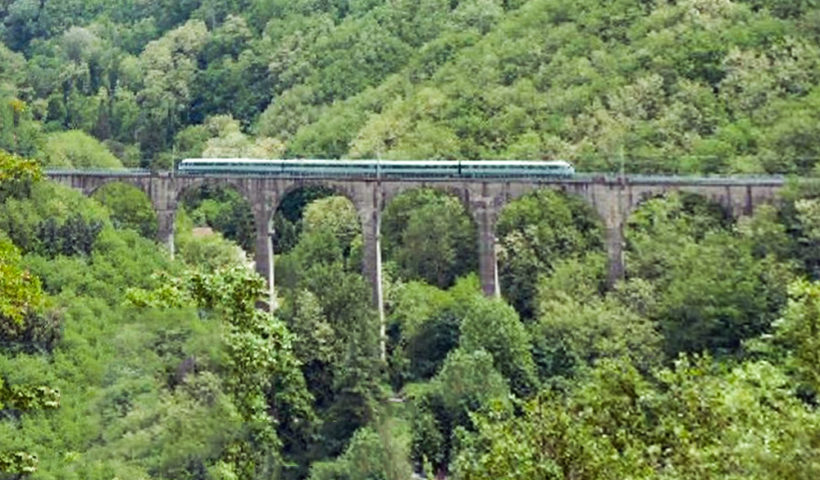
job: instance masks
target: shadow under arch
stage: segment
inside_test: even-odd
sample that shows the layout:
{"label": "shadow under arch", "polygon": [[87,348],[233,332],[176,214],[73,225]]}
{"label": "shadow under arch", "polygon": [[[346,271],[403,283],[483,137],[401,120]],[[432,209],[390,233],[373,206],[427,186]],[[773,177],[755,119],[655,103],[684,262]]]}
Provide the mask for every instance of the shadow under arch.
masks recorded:
{"label": "shadow under arch", "polygon": [[230,188],[238,192],[245,200],[249,205],[253,206],[254,194],[254,189],[249,183],[251,179],[227,177],[199,177],[195,178],[181,177],[177,177],[177,186],[172,204],[177,206],[187,192],[200,189],[204,187],[209,187]]}
{"label": "shadow under arch", "polygon": [[729,203],[700,193],[680,189],[644,196],[635,206],[624,228],[627,258],[625,265],[627,283],[622,294],[637,306],[636,310],[656,321],[667,358],[673,358],[681,352],[711,351],[726,355],[741,351],[743,340],[757,337],[768,329],[782,307],[785,296],[783,279],[771,273],[777,269],[765,250],[757,250],[756,242],[749,242],[749,235],[735,230],[736,211],[732,211]]}
{"label": "shadow under arch", "polygon": [[[193,179],[178,184],[172,204],[174,208],[175,219],[180,207],[185,207],[188,214],[195,212],[205,200],[213,200],[219,204],[223,205],[224,210],[219,211],[216,218],[210,218],[211,213],[205,212],[200,220],[204,220],[208,227],[220,232],[226,238],[232,240],[241,246],[244,251],[250,255],[254,254],[256,246],[257,219],[254,214],[253,191],[247,180],[234,178],[205,177]],[[226,192],[233,192],[234,197]]]}
{"label": "shadow under arch", "polygon": [[351,198],[336,189],[317,183],[303,184],[284,189],[286,193],[279,198],[278,205],[272,216],[271,250],[276,256],[276,272],[277,284],[280,288],[291,289],[298,286],[311,266],[332,265],[334,272],[339,265],[345,273],[365,274],[364,264],[365,258],[365,227],[360,213]]}
{"label": "shadow under arch", "polygon": [[272,233],[273,249],[276,254],[286,253],[296,246],[302,233],[302,222],[305,211],[312,202],[334,196],[344,198],[355,209],[360,231],[363,227],[362,216],[349,192],[342,188],[329,182],[315,181],[306,182],[301,181],[289,184],[281,190],[272,206],[269,221],[273,229]]}
{"label": "shadow under arch", "polygon": [[334,195],[345,197],[352,203],[360,217],[360,222],[364,223],[365,219],[367,200],[356,182],[333,180],[318,178],[303,178],[299,179],[290,180],[278,189],[277,196],[271,207],[272,214],[280,209],[285,199],[300,190],[311,189],[324,190]]}
{"label": "shadow under arch", "polygon": [[474,216],[474,206],[470,204],[471,198],[469,185],[450,182],[423,181],[417,182],[392,182],[382,188],[382,195],[380,208],[383,212],[386,207],[392,203],[395,198],[400,196],[409,191],[420,189],[429,189],[458,199],[464,209],[469,215]]}

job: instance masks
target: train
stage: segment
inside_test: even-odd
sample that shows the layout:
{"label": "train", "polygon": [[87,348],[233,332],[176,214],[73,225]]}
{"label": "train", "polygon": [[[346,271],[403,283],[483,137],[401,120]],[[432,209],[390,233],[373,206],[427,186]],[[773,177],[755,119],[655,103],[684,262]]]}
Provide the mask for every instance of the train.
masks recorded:
{"label": "train", "polygon": [[231,158],[191,158],[180,161],[177,167],[177,173],[183,175],[239,175],[301,177],[350,177],[373,178],[524,178],[551,177],[568,178],[576,174],[573,165],[566,161],[536,161],[518,160],[496,161],[446,160],[439,161],[423,160],[330,160],[308,159],[253,159]]}

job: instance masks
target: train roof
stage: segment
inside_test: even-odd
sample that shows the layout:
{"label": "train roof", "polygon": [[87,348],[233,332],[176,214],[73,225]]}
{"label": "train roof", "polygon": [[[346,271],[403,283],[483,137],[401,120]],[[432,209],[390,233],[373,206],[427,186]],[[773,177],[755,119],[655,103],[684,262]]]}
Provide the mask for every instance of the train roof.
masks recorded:
{"label": "train roof", "polygon": [[458,166],[459,162],[463,166],[556,166],[567,167],[572,165],[568,162],[563,160],[550,161],[538,160],[418,160],[389,160],[367,159],[269,159],[247,158],[191,158],[182,160],[182,164],[194,163],[203,164],[229,163],[262,164],[279,163],[308,164],[322,164],[343,163],[349,165],[370,165],[377,163],[394,165],[421,166],[427,165],[432,166]]}

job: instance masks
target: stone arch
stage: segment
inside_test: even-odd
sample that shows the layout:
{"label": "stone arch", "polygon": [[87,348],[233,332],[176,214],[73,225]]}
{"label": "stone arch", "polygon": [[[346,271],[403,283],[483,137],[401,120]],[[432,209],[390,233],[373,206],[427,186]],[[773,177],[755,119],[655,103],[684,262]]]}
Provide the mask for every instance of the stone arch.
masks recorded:
{"label": "stone arch", "polygon": [[504,210],[510,206],[511,204],[520,200],[527,196],[536,194],[541,191],[550,191],[555,192],[569,199],[575,199],[580,201],[588,207],[590,213],[594,215],[595,219],[599,221],[601,226],[604,227],[608,224],[605,213],[605,209],[600,207],[609,204],[605,201],[601,201],[595,193],[584,184],[556,183],[551,182],[549,183],[540,183],[528,184],[521,188],[505,192],[503,198],[494,203],[494,207],[497,211],[496,217],[500,217]]}
{"label": "stone arch", "polygon": [[447,181],[401,181],[386,183],[381,187],[383,191],[381,199],[380,210],[384,210],[395,198],[409,191],[419,189],[429,189],[441,192],[458,199],[468,213],[472,216],[472,210],[470,188],[469,184]]}
{"label": "stone arch", "polygon": [[[634,214],[652,201],[666,199],[673,195],[680,195],[683,202],[683,207],[681,211],[688,215],[699,212],[713,218],[721,228],[731,228],[731,224],[736,221],[740,216],[752,212],[742,205],[738,209],[738,204],[732,201],[731,197],[726,194],[727,190],[723,186],[695,185],[676,185],[642,185],[637,188],[633,187],[630,190],[631,195],[623,216],[622,242],[623,252],[627,251],[628,230],[631,230],[630,221]],[[622,269],[626,273],[628,265],[624,262]],[[694,206],[695,211],[687,211]]]}
{"label": "stone arch", "polygon": [[99,177],[99,181],[89,185],[84,185],[82,189],[84,195],[90,197],[102,188],[110,184],[119,183],[132,186],[140,190],[151,200],[150,177],[116,176],[112,176],[110,177]]}
{"label": "stone arch", "polygon": [[[141,195],[143,200],[138,200],[134,198],[129,199],[128,209],[132,214],[137,211],[137,217],[127,214],[118,208],[116,203],[107,207],[111,210],[111,218],[115,225],[131,227],[147,238],[155,238],[158,232],[159,216],[150,195],[150,190],[142,182],[130,181],[126,176],[125,179],[114,177],[95,185],[84,195],[105,204],[106,198],[100,197],[100,193],[105,193],[107,189],[116,185],[123,186],[136,191]],[[150,219],[142,214],[149,210],[154,215]],[[144,199],[146,205],[141,204]],[[140,211],[144,206],[146,210]]]}
{"label": "stone arch", "polygon": [[271,217],[280,207],[285,198],[298,190],[308,188],[324,188],[334,192],[334,194],[345,197],[352,203],[360,217],[360,221],[363,225],[365,221],[364,215],[368,212],[366,195],[362,191],[361,184],[364,182],[349,182],[323,179],[321,178],[303,178],[305,179],[288,180],[276,189],[276,197],[274,202],[271,206]]}
{"label": "stone arch", "polygon": [[496,202],[497,208],[501,211],[511,203],[542,190],[549,190],[557,192],[569,198],[576,198],[583,201],[594,212],[604,225],[607,224],[607,207],[612,206],[612,200],[608,186],[603,190],[595,184],[574,182],[546,182],[542,183],[525,183],[505,186],[501,200]]}
{"label": "stone arch", "polygon": [[[381,186],[382,191],[380,197],[382,201],[379,208],[383,220],[380,231],[386,241],[392,239],[393,253],[408,253],[403,248],[414,243],[405,241],[408,234],[416,235],[422,232],[418,230],[407,230],[401,219],[414,216],[400,206],[399,199],[409,195],[411,199],[422,191],[434,192],[437,197],[447,198],[448,205],[458,205],[465,216],[460,215],[451,217],[454,224],[451,230],[456,236],[452,238],[457,242],[452,250],[455,254],[453,258],[440,255],[443,251],[436,245],[428,244],[426,235],[417,238],[415,244],[422,246],[420,252],[427,252],[429,262],[414,262],[415,257],[406,255],[394,256],[394,260],[403,259],[400,263],[410,272],[441,288],[450,285],[458,277],[466,273],[478,270],[480,225],[483,216],[479,213],[482,196],[471,194],[469,183],[459,181],[399,181],[397,182],[384,182]],[[439,216],[428,220],[437,224]],[[480,187],[472,186],[474,190],[481,191]],[[442,212],[453,212],[448,207]],[[414,197],[420,201],[425,197]]]}
{"label": "stone arch", "polygon": [[[231,227],[236,227],[237,236],[236,241],[249,254],[255,247],[255,242],[251,240],[258,229],[257,223],[260,219],[256,212],[260,207],[259,202],[260,192],[250,180],[245,178],[226,177],[178,177],[174,189],[167,202],[167,207],[175,217],[180,204],[186,200],[186,195],[191,195],[187,200],[207,192],[207,188],[212,188],[211,194],[217,194],[224,191],[233,191],[244,205],[241,211],[243,218],[237,223],[231,223]],[[246,213],[251,215],[244,219]],[[246,222],[247,218],[251,222]]]}
{"label": "stone arch", "polygon": [[179,178],[178,176],[173,198],[171,203],[175,209],[183,195],[187,192],[201,188],[207,185],[212,185],[231,188],[238,192],[253,208],[256,195],[252,187],[248,183],[248,179],[244,179],[229,177],[211,177]]}
{"label": "stone arch", "polygon": [[412,190],[426,188],[439,192],[457,199],[464,209],[474,226],[477,236],[478,272],[482,289],[486,296],[499,296],[495,244],[493,231],[497,217],[496,201],[500,200],[499,196],[493,196],[494,200],[488,201],[487,190],[489,183],[473,181],[454,181],[450,180],[438,181],[406,181],[384,182],[380,187],[381,191],[379,210],[380,214],[399,196]]}
{"label": "stone arch", "polygon": [[[503,202],[498,210],[493,232],[498,246],[498,279],[499,289],[509,303],[525,318],[535,318],[538,278],[566,258],[583,258],[587,253],[606,254],[606,223],[590,192],[566,182],[546,182],[529,184],[505,193]],[[574,232],[568,236],[562,236],[563,232]],[[606,273],[606,265],[602,264],[602,273]],[[520,265],[530,265],[526,269]],[[538,264],[538,270],[532,270]]]}
{"label": "stone arch", "polygon": [[[323,179],[315,179],[309,178],[305,179],[279,181],[272,190],[275,191],[268,214],[271,223],[273,223],[278,212],[282,212],[288,198],[301,191],[316,189],[320,189],[328,192],[328,196],[337,196],[345,199],[355,210],[360,232],[364,235],[369,219],[368,215],[373,210],[366,207],[365,196],[362,191],[362,184],[358,182],[341,182]],[[280,246],[273,245],[279,250]]]}
{"label": "stone arch", "polygon": [[667,184],[629,184],[630,201],[626,209],[626,215],[630,214],[649,198],[654,198],[674,192],[678,192],[697,195],[711,202],[722,206],[728,214],[735,218],[751,214],[757,205],[774,200],[781,185],[771,185],[767,184],[755,185],[751,183],[741,184],[726,182],[717,183],[686,184],[671,183]]}
{"label": "stone arch", "polygon": [[703,200],[706,204],[719,208],[724,217],[727,219],[731,218],[736,220],[743,212],[738,212],[735,208],[730,198],[722,195],[718,191],[695,186],[671,186],[673,187],[649,188],[641,189],[636,196],[634,194],[624,212],[623,221],[625,226],[632,215],[650,200],[665,198],[671,195],[676,194],[699,198]]}
{"label": "stone arch", "polygon": [[[267,221],[266,225],[272,225],[274,216],[288,196],[302,189],[323,188],[328,190],[350,202],[356,212],[364,243],[363,262],[362,268],[364,277],[370,280],[376,301],[380,281],[375,280],[380,273],[377,230],[378,220],[377,211],[372,207],[376,191],[370,182],[354,180],[333,180],[321,178],[269,178],[264,181],[264,189],[268,195],[264,201],[266,205],[262,214]],[[266,228],[265,232],[258,230],[257,255],[257,268],[264,277],[268,278],[273,299],[274,261],[274,231]],[[266,252],[264,258],[259,257]]]}

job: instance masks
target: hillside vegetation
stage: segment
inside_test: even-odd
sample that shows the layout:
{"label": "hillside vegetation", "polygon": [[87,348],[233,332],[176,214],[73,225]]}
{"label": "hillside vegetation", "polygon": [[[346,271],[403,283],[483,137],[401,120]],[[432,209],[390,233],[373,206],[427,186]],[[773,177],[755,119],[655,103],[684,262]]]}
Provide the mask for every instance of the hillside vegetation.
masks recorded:
{"label": "hillside vegetation", "polygon": [[215,0],[179,2],[6,0],[0,6],[0,147],[59,165],[84,165],[95,153],[81,132],[100,140],[124,165],[163,168],[182,155],[423,158],[567,158],[584,170],[604,171],[618,168],[622,159],[630,171],[697,173],[809,173],[817,167],[820,100],[820,12],[812,0],[615,0],[530,0]]}
{"label": "hillside vegetation", "polygon": [[[191,218],[183,207],[177,219],[176,261],[149,238],[157,226],[145,196],[123,184],[90,198],[41,179],[37,162],[1,153],[0,195],[0,478],[68,479],[408,479],[411,472],[462,479],[661,478],[813,479],[820,473],[819,349],[820,315],[820,188],[790,187],[779,206],[761,206],[753,216],[734,220],[702,198],[676,195],[650,200],[633,215],[627,230],[627,278],[607,289],[600,225],[576,200],[553,192],[537,192],[505,208],[499,226],[502,300],[482,297],[475,274],[475,245],[469,219],[457,201],[430,190],[409,191],[394,202],[385,217],[385,284],[387,308],[387,362],[380,358],[379,320],[361,271],[361,235],[355,210],[345,198],[330,196],[308,201],[292,233],[295,244],[277,257],[278,311],[273,315],[257,308],[265,293],[263,280],[249,269],[232,244],[218,236],[193,236]],[[442,237],[435,218],[460,227]]]}
{"label": "hillside vegetation", "polygon": [[[0,480],[407,480],[414,477],[465,480],[661,479],[814,480],[820,475],[820,185],[818,174],[820,7],[812,0],[612,0],[465,0],[119,0],[0,0],[0,436]],[[626,169],[648,173],[788,173],[805,178],[787,182],[778,200],[738,219],[701,196],[675,193],[642,201],[625,225],[625,276],[608,286],[602,220],[580,199],[558,191],[539,190],[506,205],[496,223],[501,299],[482,296],[477,277],[477,227],[458,199],[427,187],[405,192],[386,205],[381,224],[386,319],[382,326],[362,270],[362,226],[351,201],[324,188],[303,188],[286,196],[275,216],[276,310],[268,312],[266,284],[247,264],[256,231],[251,208],[239,192],[210,185],[186,192],[178,203],[174,256],[155,240],[159,222],[146,195],[130,185],[111,183],[89,197],[44,179],[44,166],[93,168],[168,167],[178,158],[195,155],[420,158],[567,158],[584,170]]]}

